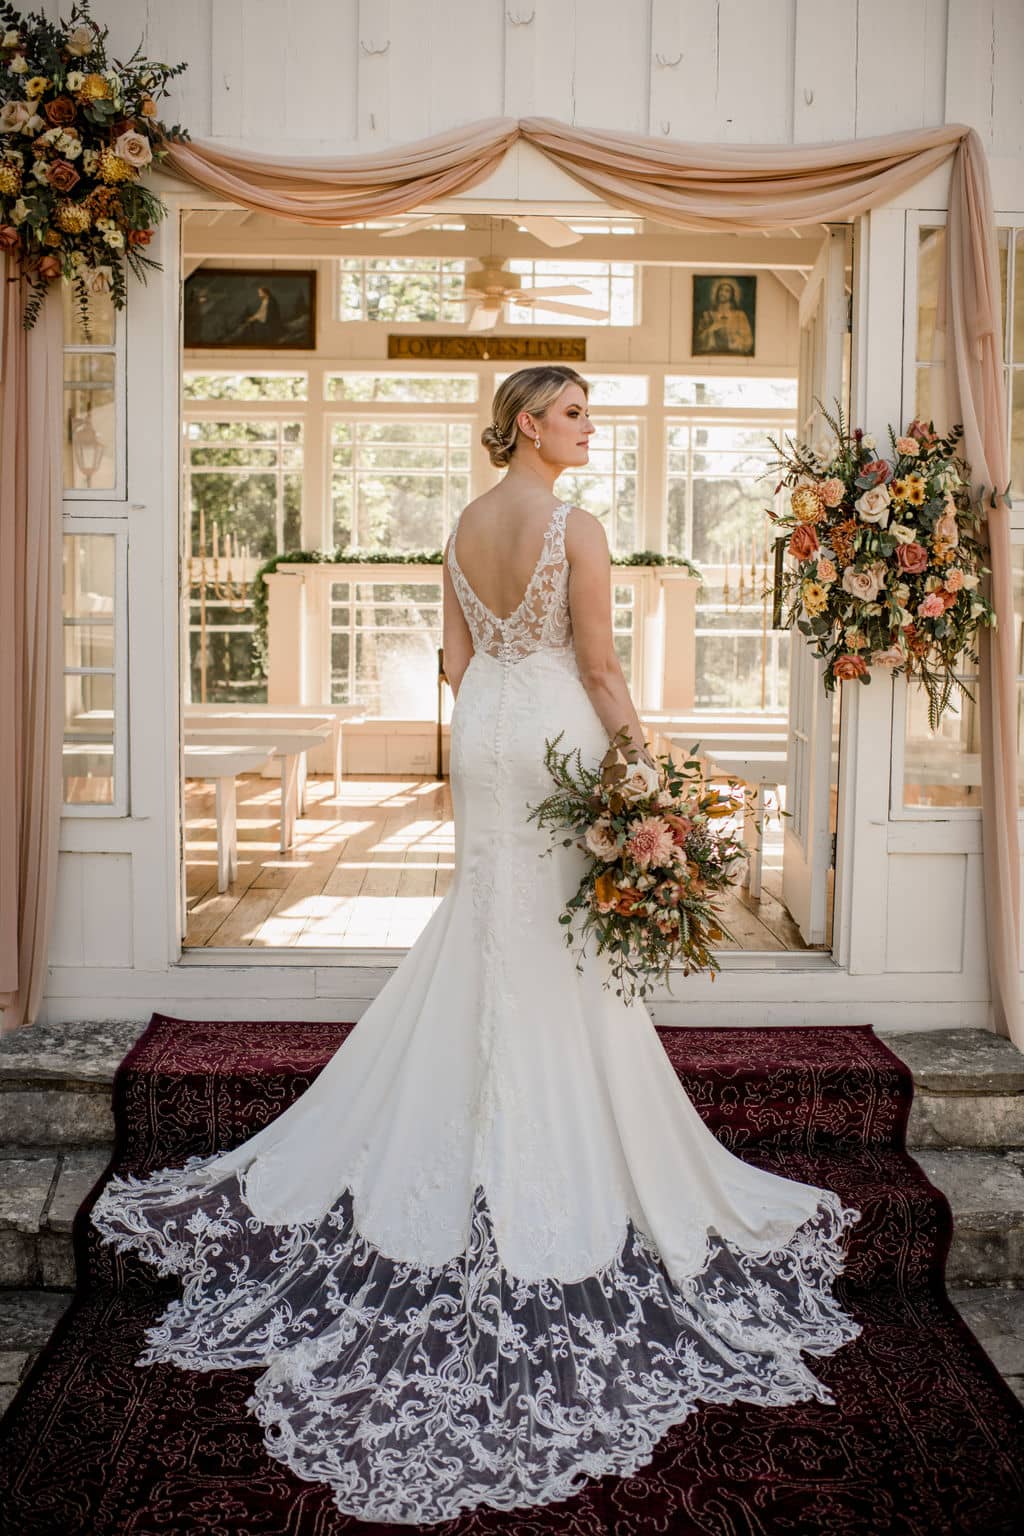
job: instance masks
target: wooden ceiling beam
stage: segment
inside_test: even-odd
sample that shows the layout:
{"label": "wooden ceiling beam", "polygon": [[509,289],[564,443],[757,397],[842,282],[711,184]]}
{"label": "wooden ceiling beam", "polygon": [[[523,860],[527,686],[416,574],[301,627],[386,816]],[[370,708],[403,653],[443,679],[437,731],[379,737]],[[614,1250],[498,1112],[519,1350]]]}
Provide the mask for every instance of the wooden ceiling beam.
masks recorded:
{"label": "wooden ceiling beam", "polygon": [[760,233],[740,236],[694,234],[686,231],[649,233],[633,236],[586,235],[572,247],[558,250],[515,230],[416,231],[407,238],[380,240],[373,231],[285,224],[262,216],[249,218],[243,223],[225,218],[214,226],[186,221],[183,235],[186,253],[204,259],[313,260],[352,256],[423,256],[452,258],[620,261],[721,270],[757,270],[807,272],[813,267],[820,243],[815,239],[783,235],[765,240]]}

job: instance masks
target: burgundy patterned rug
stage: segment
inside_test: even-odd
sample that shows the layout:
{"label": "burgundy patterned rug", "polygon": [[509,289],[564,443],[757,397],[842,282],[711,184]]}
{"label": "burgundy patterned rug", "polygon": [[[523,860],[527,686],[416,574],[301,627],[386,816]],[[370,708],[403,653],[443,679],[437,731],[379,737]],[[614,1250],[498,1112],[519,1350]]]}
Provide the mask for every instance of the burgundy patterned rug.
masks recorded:
{"label": "burgundy patterned rug", "polygon": [[[482,1510],[424,1529],[441,1536],[775,1536],[1001,1536],[1024,1529],[1024,1412],[947,1298],[943,1274],[952,1228],[948,1203],[903,1148],[913,1084],[908,1070],[867,1026],[764,1028],[678,1028],[659,1031],[679,1078],[708,1125],[736,1155],[787,1176],[834,1189],[862,1211],[837,1292],[864,1332],[834,1356],[813,1363],[837,1401],[766,1410],[749,1404],[702,1408],[671,1430],[636,1477],[595,1481],[575,1498],[531,1513]],[[141,1173],[234,1146],[273,1119],[308,1086],[353,1026],[346,1024],[185,1022],[157,1015],[119,1069],[113,1090],[119,1140],[114,1159],[78,1214],[73,1232],[80,1282],[75,1300],[0,1426],[0,1528],[5,1536],[322,1536],[392,1528],[340,1516],[324,1486],[301,1481],[263,1452],[260,1427],[243,1406],[257,1371],[193,1373],[166,1366],[135,1367],[145,1328],[180,1284],[97,1242],[86,1216],[110,1171]]]}

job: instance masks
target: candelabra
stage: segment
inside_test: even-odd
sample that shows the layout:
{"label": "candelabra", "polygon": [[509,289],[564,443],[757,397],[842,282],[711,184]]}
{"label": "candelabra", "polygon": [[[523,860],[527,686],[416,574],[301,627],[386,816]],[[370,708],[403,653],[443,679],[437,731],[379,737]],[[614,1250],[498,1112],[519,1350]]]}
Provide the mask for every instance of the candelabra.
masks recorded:
{"label": "candelabra", "polygon": [[[764,532],[762,549],[758,553],[756,532],[750,536],[749,563],[742,538],[733,546],[723,564],[724,568],[722,602],[726,612],[736,612],[761,600],[761,708],[766,707],[769,616],[769,599],[771,595],[771,578],[769,568],[769,547],[767,526]],[[737,567],[738,579],[734,590],[731,580],[733,562]]]}
{"label": "candelabra", "polygon": [[187,557],[187,577],[190,605],[193,588],[198,588],[200,648],[200,703],[207,703],[208,643],[207,620],[207,594],[220,603],[226,603],[232,612],[243,612],[249,604],[251,584],[245,574],[250,557],[249,543],[240,544],[236,535],[226,531],[223,537],[223,557],[221,553],[218,522],[213,522],[212,552],[207,551],[205,516],[204,508],[200,507],[197,551]]}

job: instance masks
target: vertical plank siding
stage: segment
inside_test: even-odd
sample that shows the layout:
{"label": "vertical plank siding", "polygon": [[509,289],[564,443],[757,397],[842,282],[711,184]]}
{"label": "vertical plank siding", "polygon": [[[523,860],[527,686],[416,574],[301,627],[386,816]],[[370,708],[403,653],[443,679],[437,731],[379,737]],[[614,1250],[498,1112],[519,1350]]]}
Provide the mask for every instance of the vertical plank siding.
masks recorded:
{"label": "vertical plank siding", "polygon": [[109,24],[117,52],[127,55],[141,38],[157,58],[189,60],[189,71],[176,83],[169,115],[188,124],[194,134],[281,152],[301,146],[342,153],[384,142],[404,142],[482,117],[545,115],[580,124],[708,142],[811,142],[872,135],[946,121],[966,121],[977,127],[992,155],[1024,154],[1024,7],[1019,0],[354,0],[98,0],[95,14]]}

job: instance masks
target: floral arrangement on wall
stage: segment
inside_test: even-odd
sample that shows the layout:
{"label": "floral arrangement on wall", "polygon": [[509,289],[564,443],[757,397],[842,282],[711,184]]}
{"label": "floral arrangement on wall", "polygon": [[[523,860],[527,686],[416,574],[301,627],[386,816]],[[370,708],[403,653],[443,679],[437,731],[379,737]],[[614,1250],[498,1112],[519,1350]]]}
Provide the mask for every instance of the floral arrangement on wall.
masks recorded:
{"label": "floral arrangement on wall", "polygon": [[750,853],[734,821],[753,791],[746,791],[739,801],[707,783],[696,755],[680,764],[670,753],[643,759],[622,728],[595,772],[584,765],[579,751],[558,751],[563,733],[545,742],[545,763],[556,787],[552,794],[529,810],[528,818],[550,833],[551,846],[575,844],[586,857],[579,884],[559,915],[568,948],[578,941],[577,970],[590,940],[607,959],[606,988],[617,982],[616,993],[628,1002],[649,994],[660,977],[671,991],[670,967],[681,963],[685,974],[707,971],[712,979],[720,968],[713,946],[728,933],[714,900],[729,893],[745,872]]}
{"label": "floral arrangement on wall", "polygon": [[992,603],[978,589],[988,569],[980,536],[982,517],[970,493],[970,468],[956,453],[962,427],[940,437],[932,424],[915,419],[901,436],[889,427],[890,453],[878,455],[876,441],[858,428],[850,435],[840,409],[836,418],[822,411],[837,443],[821,453],[803,444],[773,442],[784,485],[791,488],[789,513],[767,515],[790,533],[787,547],[796,564],[782,572],[783,627],[797,626],[825,662],[824,685],[831,692],[839,680],[869,683],[871,667],[916,679],[927,691],[930,728],[936,730],[956,688],[974,698],[955,673],[980,658],[973,647],[978,628],[997,624]]}
{"label": "floral arrangement on wall", "polygon": [[127,269],[142,280],[158,264],[145,250],[166,209],[144,182],[145,172],[167,153],[166,143],[188,138],[185,128],[160,123],[158,103],[169,82],[187,67],[148,61],[137,50],[125,63],[107,57],[107,30],[90,17],[88,0],[82,0],[66,20],[51,21],[39,12],[22,13],[12,5],[0,2],[0,246],[13,256],[16,273],[27,278],[28,292],[23,319],[27,329],[35,323],[49,285],[62,277],[72,283],[85,336],[89,339],[89,295],[109,291],[117,309],[125,306]]}

